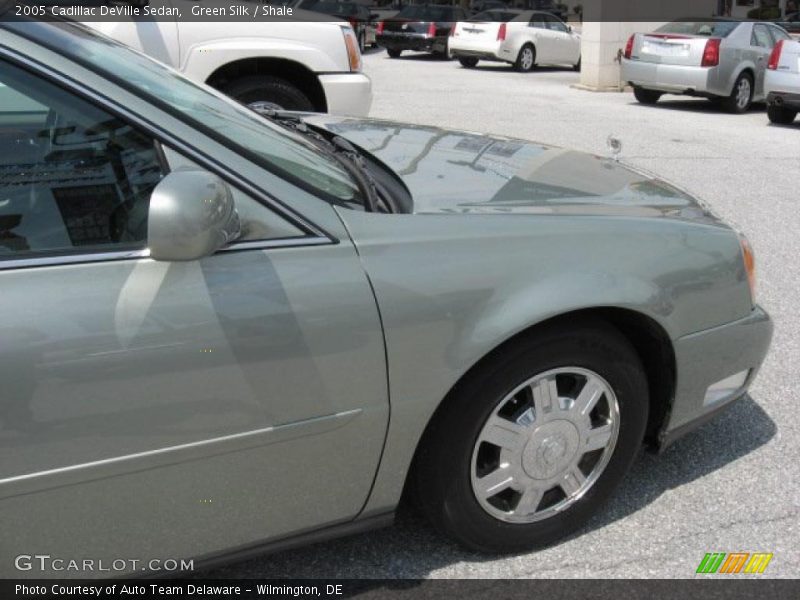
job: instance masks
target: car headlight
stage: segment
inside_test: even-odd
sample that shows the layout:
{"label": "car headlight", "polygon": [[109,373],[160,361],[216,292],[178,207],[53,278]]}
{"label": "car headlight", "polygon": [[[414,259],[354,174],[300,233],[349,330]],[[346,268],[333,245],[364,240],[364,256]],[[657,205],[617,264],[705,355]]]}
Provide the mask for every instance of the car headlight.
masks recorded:
{"label": "car headlight", "polygon": [[743,234],[739,233],[739,240],[742,253],[743,262],[748,279],[749,286],[750,288],[751,300],[754,307],[756,303],[756,277],[755,256],[752,247],[747,239]]}
{"label": "car headlight", "polygon": [[362,67],[361,55],[357,38],[351,26],[341,26],[344,37],[349,63],[350,69],[353,72],[360,72]]}

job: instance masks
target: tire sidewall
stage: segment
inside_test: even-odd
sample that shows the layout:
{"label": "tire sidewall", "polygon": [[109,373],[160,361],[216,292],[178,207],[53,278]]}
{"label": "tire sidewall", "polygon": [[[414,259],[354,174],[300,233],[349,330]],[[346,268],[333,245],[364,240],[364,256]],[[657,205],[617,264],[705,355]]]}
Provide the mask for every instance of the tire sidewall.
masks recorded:
{"label": "tire sidewall", "polygon": [[[738,114],[746,113],[751,107],[754,94],[754,79],[746,72],[742,72],[735,81],[730,97],[726,99],[726,108],[731,112]],[[738,107],[737,100],[738,88],[742,79],[748,79],[750,86],[750,91],[748,103],[744,108]]]}
{"label": "tire sidewall", "polygon": [[[536,65],[536,51],[535,47],[528,43],[523,45],[519,52],[517,60],[515,64],[516,68],[521,72],[526,73],[530,72],[534,70]],[[522,56],[526,49],[531,51],[533,55],[531,64],[530,68],[524,68],[522,64]]]}
{"label": "tire sidewall", "polygon": [[[454,419],[449,419],[447,450],[441,456],[440,471],[442,475],[445,522],[451,529],[450,533],[476,550],[494,552],[513,551],[551,543],[582,525],[609,496],[626,472],[641,446],[648,413],[647,386],[638,359],[633,351],[617,341],[611,343],[600,334],[581,337],[567,336],[552,340],[547,344],[530,345],[520,350],[504,364],[497,366],[481,383],[475,382],[473,391],[462,398]],[[474,446],[482,427],[502,399],[519,384],[539,373],[565,366],[581,367],[596,372],[604,378],[616,393],[620,411],[620,427],[617,442],[610,461],[599,478],[580,500],[563,512],[540,522],[525,524],[508,523],[492,517],[481,507],[473,493],[470,476]]]}
{"label": "tire sidewall", "polygon": [[295,86],[289,82],[276,77],[266,76],[252,76],[233,82],[223,91],[227,94],[245,105],[259,101],[273,102],[286,110],[314,111],[314,107],[308,98]]}

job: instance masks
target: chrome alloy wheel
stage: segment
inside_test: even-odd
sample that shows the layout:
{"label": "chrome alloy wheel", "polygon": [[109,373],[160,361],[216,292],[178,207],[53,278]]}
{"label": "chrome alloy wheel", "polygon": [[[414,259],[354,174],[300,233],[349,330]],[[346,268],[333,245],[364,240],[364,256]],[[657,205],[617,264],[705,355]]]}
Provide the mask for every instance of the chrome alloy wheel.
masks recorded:
{"label": "chrome alloy wheel", "polygon": [[741,77],[738,83],[736,93],[736,105],[740,110],[744,110],[750,102],[751,94],[751,87],[750,80],[746,77]]}
{"label": "chrome alloy wheel", "polygon": [[524,71],[528,71],[532,69],[534,61],[534,52],[528,45],[521,50],[520,65]]}
{"label": "chrome alloy wheel", "polygon": [[526,381],[503,398],[484,425],[475,443],[471,464],[471,482],[474,495],[483,509],[497,519],[512,523],[530,523],[543,520],[570,507],[588,491],[601,475],[610,460],[618,439],[620,418],[617,398],[609,384],[597,373],[578,367],[564,367],[541,373]]}

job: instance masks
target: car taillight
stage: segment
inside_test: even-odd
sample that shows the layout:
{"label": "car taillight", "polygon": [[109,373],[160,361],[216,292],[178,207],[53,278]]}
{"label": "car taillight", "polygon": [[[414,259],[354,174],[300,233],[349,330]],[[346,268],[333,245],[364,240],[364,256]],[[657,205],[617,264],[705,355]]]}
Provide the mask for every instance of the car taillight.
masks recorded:
{"label": "car taillight", "polygon": [[784,40],[779,40],[776,44],[771,53],[768,62],[767,69],[772,70],[777,70],[780,59],[781,54]]}
{"label": "car taillight", "polygon": [[498,31],[496,40],[499,41],[504,41],[506,38],[507,27],[505,22],[500,24]]}
{"label": "car taillight", "polygon": [[380,21],[377,23],[376,32],[378,34],[379,34],[383,33],[385,24],[384,21]]}
{"label": "car taillight", "polygon": [[701,66],[708,67],[717,66],[719,63],[719,55],[721,39],[717,38],[711,38],[706,43],[703,54]]}
{"label": "car taillight", "polygon": [[427,34],[430,37],[434,37],[436,34],[436,25],[433,21],[429,25],[428,29]]}
{"label": "car taillight", "polygon": [[627,41],[624,52],[624,58],[629,59],[631,58],[635,38],[635,34],[631,35]]}
{"label": "car taillight", "polygon": [[350,69],[351,71],[356,72],[361,71],[361,56],[357,39],[352,28],[348,26],[342,26],[342,28]]}

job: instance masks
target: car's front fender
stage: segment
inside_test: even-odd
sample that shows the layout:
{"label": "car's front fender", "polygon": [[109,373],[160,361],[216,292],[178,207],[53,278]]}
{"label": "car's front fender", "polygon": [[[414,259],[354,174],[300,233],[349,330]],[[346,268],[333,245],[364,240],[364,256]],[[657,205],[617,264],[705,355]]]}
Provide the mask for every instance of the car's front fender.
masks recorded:
{"label": "car's front fender", "polygon": [[676,220],[502,215],[384,215],[341,210],[372,284],[382,317],[387,350],[392,417],[384,456],[367,514],[388,510],[399,500],[404,478],[419,440],[434,411],[459,379],[485,356],[516,335],[552,317],[588,308],[613,307],[631,310],[655,320],[672,339],[744,317],[752,308],[736,235],[727,227],[686,223]]}

